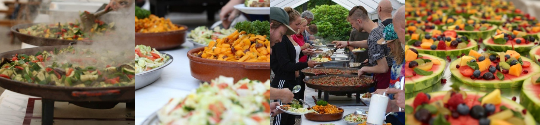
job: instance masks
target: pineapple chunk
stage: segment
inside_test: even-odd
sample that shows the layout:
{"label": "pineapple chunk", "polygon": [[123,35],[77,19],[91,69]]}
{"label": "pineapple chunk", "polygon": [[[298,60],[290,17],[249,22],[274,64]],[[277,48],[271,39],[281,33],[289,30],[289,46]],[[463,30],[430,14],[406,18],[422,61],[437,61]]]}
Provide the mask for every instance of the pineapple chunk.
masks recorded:
{"label": "pineapple chunk", "polygon": [[490,103],[494,105],[497,105],[501,103],[501,93],[499,89],[497,89],[493,91],[487,95],[482,99],[481,104],[483,105],[487,103]]}
{"label": "pineapple chunk", "polygon": [[501,112],[494,114],[488,117],[488,119],[493,120],[491,121],[496,120],[505,120],[513,117],[513,113],[512,110],[508,109],[506,110],[505,110]]}
{"label": "pineapple chunk", "polygon": [[518,117],[513,117],[506,120],[506,121],[514,125],[525,125],[526,124],[523,119],[517,118]]}
{"label": "pineapple chunk", "polygon": [[496,120],[491,120],[490,125],[512,125],[512,124],[507,122],[503,120],[502,120],[494,119]]}

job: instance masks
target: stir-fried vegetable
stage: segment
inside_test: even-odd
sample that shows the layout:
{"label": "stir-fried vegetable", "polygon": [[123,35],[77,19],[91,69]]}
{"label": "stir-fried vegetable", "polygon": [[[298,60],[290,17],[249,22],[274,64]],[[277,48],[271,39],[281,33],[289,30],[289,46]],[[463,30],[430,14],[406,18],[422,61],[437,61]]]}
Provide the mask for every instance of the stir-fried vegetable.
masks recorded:
{"label": "stir-fried vegetable", "polygon": [[98,20],[96,20],[96,22],[90,30],[89,29],[90,33],[87,33],[83,32],[81,24],[78,21],[74,23],[65,23],[63,24],[59,23],[55,24],[42,24],[34,25],[30,27],[23,29],[19,29],[20,34],[21,33],[39,37],[50,38],[62,39],[69,40],[86,40],[90,39],[92,35],[102,35],[106,33],[112,29],[115,23],[107,24],[102,21]]}
{"label": "stir-fried vegetable", "polygon": [[[99,69],[93,66],[83,66],[89,64],[101,64],[105,62],[113,62],[104,58],[100,59],[87,58],[71,59],[69,63],[59,62],[57,58],[62,58],[62,60],[66,60],[68,56],[66,55],[77,56],[81,56],[95,54],[90,51],[82,49],[81,50],[77,50],[72,47],[68,47],[63,49],[56,49],[53,51],[47,51],[39,52],[34,55],[18,54],[15,55],[1,66],[0,71],[0,77],[2,77],[18,81],[43,85],[69,86],[80,87],[97,87],[120,86],[127,86],[134,85],[134,73],[133,64],[122,64],[117,67],[109,66]],[[78,62],[87,62],[85,63],[76,63]]]}
{"label": "stir-fried vegetable", "polygon": [[162,54],[149,46],[141,45],[137,45],[135,48],[135,73],[139,73],[153,69],[161,66],[167,62],[167,61],[171,58],[167,56]]}

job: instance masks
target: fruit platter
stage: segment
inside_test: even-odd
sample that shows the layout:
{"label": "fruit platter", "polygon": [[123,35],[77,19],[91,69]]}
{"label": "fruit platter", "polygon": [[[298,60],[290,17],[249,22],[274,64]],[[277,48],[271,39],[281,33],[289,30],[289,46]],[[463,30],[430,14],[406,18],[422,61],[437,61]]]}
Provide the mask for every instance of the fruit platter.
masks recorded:
{"label": "fruit platter", "polygon": [[413,33],[411,39],[408,43],[409,47],[414,49],[421,53],[433,55],[441,58],[445,58],[447,56],[455,57],[460,55],[466,53],[471,50],[478,50],[478,45],[476,41],[472,39],[470,39],[466,36],[458,36],[455,30],[448,30],[443,32],[439,30],[434,30],[429,33],[421,34]]}
{"label": "fruit platter", "polygon": [[447,125],[454,124],[488,125],[497,123],[501,124],[506,123],[505,125],[536,125],[535,121],[532,115],[531,116],[532,111],[528,111],[526,108],[515,102],[509,99],[503,98],[501,96],[501,91],[497,89],[488,93],[479,92],[461,91],[458,86],[457,89],[453,89],[449,91],[444,91],[428,93],[418,93],[415,98],[412,98],[405,101],[406,107],[406,124],[410,125],[433,124]]}
{"label": "fruit platter", "polygon": [[[536,18],[517,9],[512,2],[497,0],[487,1],[447,1],[451,11],[442,11],[442,16],[438,14],[441,7],[435,6],[442,1],[407,1],[406,14],[421,16],[417,13],[428,13],[418,18],[407,18],[407,27],[416,26],[416,22],[430,22],[438,24],[435,29],[428,31],[411,30],[407,29],[407,44],[405,50],[405,88],[408,108],[413,108],[410,113],[406,108],[407,124],[490,124],[498,123],[519,124],[538,124],[540,117],[536,114],[539,105],[537,89],[535,78],[540,71],[540,50],[538,37],[539,27]],[[432,64],[426,63],[440,61],[442,66],[433,65],[431,70],[422,70],[428,72],[417,72]],[[459,94],[462,101],[447,101]],[[484,117],[478,117],[478,109],[491,112],[484,112]],[[427,97],[425,102],[417,103],[415,99],[422,98]],[[436,61],[428,61],[424,59],[436,56]],[[469,113],[460,112],[465,110],[465,105],[469,109]],[[428,73],[433,71],[430,76],[421,76],[425,73]],[[438,68],[440,75],[432,70]],[[490,105],[485,104],[489,102],[498,104]],[[479,99],[483,97],[488,97],[491,99]],[[452,53],[452,49],[460,50]],[[438,15],[439,19],[432,19]],[[451,51],[438,51],[445,49]],[[453,42],[458,42],[458,46]]]}
{"label": "fruit platter", "polygon": [[514,30],[513,32],[506,32],[503,30],[497,30],[492,37],[489,38],[484,40],[483,43],[488,50],[490,50],[500,52],[504,52],[508,50],[514,50],[520,53],[524,53],[529,52],[532,47],[535,46],[536,42],[538,41],[537,38],[530,35],[528,35],[524,32],[522,32]]}
{"label": "fruit platter", "polygon": [[518,87],[522,84],[525,79],[530,77],[534,74],[540,71],[540,66],[536,65],[533,61],[525,57],[521,57],[520,54],[515,51],[509,50],[504,53],[500,52],[500,53],[488,51],[481,54],[475,51],[471,50],[467,56],[464,56],[453,61],[450,65],[450,69],[452,76],[456,78],[462,82],[469,85],[477,87],[490,88],[507,88]]}

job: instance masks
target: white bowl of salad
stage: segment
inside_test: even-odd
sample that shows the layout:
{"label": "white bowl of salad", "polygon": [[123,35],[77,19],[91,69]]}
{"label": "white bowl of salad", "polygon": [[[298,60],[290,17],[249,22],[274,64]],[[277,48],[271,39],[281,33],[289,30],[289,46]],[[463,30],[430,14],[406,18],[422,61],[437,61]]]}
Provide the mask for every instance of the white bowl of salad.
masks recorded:
{"label": "white bowl of salad", "polygon": [[363,123],[366,121],[367,121],[367,115],[365,114],[357,114],[351,113],[353,114],[349,114],[345,116],[344,115],[343,121],[344,119],[347,123],[347,125],[355,125]]}
{"label": "white bowl of salad", "polygon": [[135,48],[135,83],[135,89],[138,89],[144,87],[160,78],[162,72],[162,68],[163,68],[172,63],[173,59],[169,54],[163,53],[158,52],[155,48],[151,48],[150,46],[141,45],[137,45]]}
{"label": "white bowl of salad", "polygon": [[195,47],[193,48],[203,47],[208,45],[208,43],[217,39],[226,37],[236,31],[237,30],[233,28],[225,29],[218,27],[216,27],[212,29],[210,29],[205,26],[200,26],[192,30],[188,35],[188,41],[193,43]]}

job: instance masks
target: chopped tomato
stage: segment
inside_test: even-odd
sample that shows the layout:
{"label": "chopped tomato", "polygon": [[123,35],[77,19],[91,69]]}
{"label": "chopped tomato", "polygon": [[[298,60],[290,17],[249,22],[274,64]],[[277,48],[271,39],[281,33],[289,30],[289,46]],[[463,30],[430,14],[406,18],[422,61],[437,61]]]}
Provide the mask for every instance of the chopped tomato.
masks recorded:
{"label": "chopped tomato", "polygon": [[251,118],[256,121],[259,122],[261,122],[263,119],[261,117],[257,116],[252,116]]}
{"label": "chopped tomato", "polygon": [[98,75],[102,75],[102,74],[99,70],[97,71]]}
{"label": "chopped tomato", "polygon": [[5,78],[10,79],[10,77],[6,75],[2,74],[0,74],[0,77],[4,77]]}
{"label": "chopped tomato", "polygon": [[131,79],[135,78],[134,77],[134,75],[126,75]]}
{"label": "chopped tomato", "polygon": [[229,85],[224,83],[223,84],[219,84],[218,87],[221,89],[223,89],[227,87]]}
{"label": "chopped tomato", "polygon": [[155,58],[158,59],[156,58],[160,58],[160,55],[156,53],[152,52],[151,51],[151,55]]}
{"label": "chopped tomato", "polygon": [[112,66],[108,65],[105,67],[108,68]]}
{"label": "chopped tomato", "polygon": [[15,66],[15,68],[22,70],[25,69],[19,66]]}
{"label": "chopped tomato", "polygon": [[239,89],[248,89],[248,88],[247,84],[242,84],[244,85],[241,85]]}
{"label": "chopped tomato", "polygon": [[41,55],[36,56],[36,57],[41,63],[43,60],[43,56]]}
{"label": "chopped tomato", "polygon": [[12,59],[12,61],[17,61],[18,59],[15,55]]}
{"label": "chopped tomato", "polygon": [[66,71],[66,76],[70,76],[73,71],[73,68],[69,68],[67,72]]}
{"label": "chopped tomato", "polygon": [[136,48],[135,50],[136,54],[140,57],[147,57],[145,55],[141,53],[139,48]]}
{"label": "chopped tomato", "polygon": [[269,103],[265,102],[262,102],[262,104],[265,108],[265,110],[263,110],[267,113],[270,113],[270,107]]}
{"label": "chopped tomato", "polygon": [[52,68],[46,68],[46,71],[49,72],[53,70]]}

